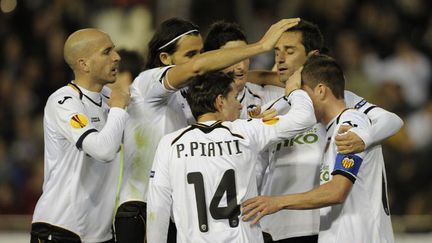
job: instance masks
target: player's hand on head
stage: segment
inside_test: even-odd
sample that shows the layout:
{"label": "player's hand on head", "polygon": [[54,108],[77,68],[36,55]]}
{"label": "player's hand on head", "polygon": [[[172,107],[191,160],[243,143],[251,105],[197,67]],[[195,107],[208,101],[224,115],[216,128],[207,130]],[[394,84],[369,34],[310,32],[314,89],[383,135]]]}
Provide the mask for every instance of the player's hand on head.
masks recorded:
{"label": "player's hand on head", "polygon": [[126,88],[121,86],[113,86],[112,89],[111,95],[108,103],[110,107],[118,107],[123,109],[126,108],[129,103],[130,99],[130,94],[129,87]]}
{"label": "player's hand on head", "polygon": [[357,153],[363,152],[365,149],[365,144],[364,142],[356,133],[349,131],[352,127],[348,125],[341,125],[338,131],[338,135],[335,138],[335,140],[338,152],[342,154]]}
{"label": "player's hand on head", "polygon": [[242,203],[242,221],[248,221],[252,219],[251,224],[256,224],[263,216],[267,215],[272,214],[282,209],[280,205],[278,197],[262,196],[258,196],[253,198],[249,199]]}
{"label": "player's hand on head", "polygon": [[276,23],[271,26],[259,42],[263,48],[265,50],[269,51],[273,49],[276,43],[284,32],[298,24],[300,22],[300,18],[291,18],[287,19],[283,19]]}
{"label": "player's hand on head", "polygon": [[301,72],[303,68],[303,66],[302,66],[296,70],[288,79],[285,84],[285,95],[288,95],[293,91],[301,88]]}

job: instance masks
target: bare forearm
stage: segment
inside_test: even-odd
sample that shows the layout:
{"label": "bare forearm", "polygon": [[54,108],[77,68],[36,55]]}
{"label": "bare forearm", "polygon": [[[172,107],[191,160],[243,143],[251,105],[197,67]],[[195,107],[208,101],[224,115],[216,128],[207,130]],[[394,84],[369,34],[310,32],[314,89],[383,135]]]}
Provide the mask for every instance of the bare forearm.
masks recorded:
{"label": "bare forearm", "polygon": [[327,184],[322,185],[324,186],[319,187],[307,192],[282,196],[281,201],[282,205],[280,206],[284,209],[298,209],[302,210],[309,209],[314,209],[333,205],[341,203],[341,201],[338,196],[334,193],[328,188]]}
{"label": "bare forearm", "polygon": [[285,86],[280,80],[278,74],[275,72],[263,70],[254,70],[248,72],[248,82],[250,82],[259,85],[271,85],[280,87],[284,88]]}
{"label": "bare forearm", "polygon": [[211,71],[219,70],[230,66],[250,57],[260,54],[266,51],[261,44],[257,43],[247,45],[247,48],[243,47],[233,48],[220,49],[204,53],[198,56],[194,61],[193,68],[197,74],[202,74]]}

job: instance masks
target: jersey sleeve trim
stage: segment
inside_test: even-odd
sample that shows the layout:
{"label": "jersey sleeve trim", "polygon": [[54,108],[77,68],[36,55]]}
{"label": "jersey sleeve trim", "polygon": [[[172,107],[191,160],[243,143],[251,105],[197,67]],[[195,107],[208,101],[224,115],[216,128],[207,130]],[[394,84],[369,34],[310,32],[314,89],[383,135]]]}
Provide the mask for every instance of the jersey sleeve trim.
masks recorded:
{"label": "jersey sleeve trim", "polygon": [[93,128],[94,129],[90,129],[83,133],[79,138],[76,143],[76,147],[81,150],[82,149],[82,145],[83,141],[90,133],[97,132],[97,130]]}
{"label": "jersey sleeve trim", "polygon": [[290,101],[289,103],[287,97],[285,96],[283,96],[277,99],[267,108],[264,110],[270,110],[276,103],[282,99],[283,99],[290,105],[291,105]]}
{"label": "jersey sleeve trim", "polygon": [[354,176],[350,173],[345,171],[340,170],[336,170],[331,173],[333,176],[336,175],[341,175],[347,178],[348,179],[354,184],[356,180],[356,177]]}
{"label": "jersey sleeve trim", "polygon": [[163,84],[163,80],[166,75],[168,71],[169,69],[170,71],[170,68],[166,68],[161,75],[159,81],[162,85]]}
{"label": "jersey sleeve trim", "polygon": [[367,108],[364,112],[364,114],[366,114],[370,111],[375,108],[377,108],[377,106],[371,106]]}

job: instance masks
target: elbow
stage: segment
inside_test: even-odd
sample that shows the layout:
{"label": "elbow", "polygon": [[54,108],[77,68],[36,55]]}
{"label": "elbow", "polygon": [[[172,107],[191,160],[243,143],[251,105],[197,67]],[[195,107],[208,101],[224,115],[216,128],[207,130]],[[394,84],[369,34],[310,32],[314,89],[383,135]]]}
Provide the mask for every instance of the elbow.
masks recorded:
{"label": "elbow", "polygon": [[398,130],[400,130],[404,124],[403,120],[398,116],[399,115],[393,114],[395,115],[395,119],[398,126]]}
{"label": "elbow", "polygon": [[347,197],[347,196],[341,193],[340,194],[336,194],[334,195],[332,203],[335,204],[343,204],[345,201]]}
{"label": "elbow", "polygon": [[309,127],[310,127],[316,124],[317,122],[316,117],[314,113],[314,112],[313,108],[312,111],[309,115],[307,119],[306,123],[308,126]]}
{"label": "elbow", "polygon": [[203,60],[200,58],[196,58],[195,60],[191,60],[191,71],[193,74],[193,76],[203,75],[209,71],[205,66]]}
{"label": "elbow", "polygon": [[308,128],[316,124],[317,122],[314,112],[313,108],[312,110],[308,110],[299,122],[299,124],[303,124],[305,128]]}
{"label": "elbow", "polygon": [[349,194],[349,190],[345,190],[341,188],[341,189],[335,191],[332,195],[331,205],[332,204],[343,204],[346,200]]}
{"label": "elbow", "polygon": [[88,152],[88,153],[91,157],[101,162],[105,163],[109,163],[113,161],[116,157],[118,151],[115,150],[115,148],[111,148],[106,147],[106,148],[96,150],[98,151]]}

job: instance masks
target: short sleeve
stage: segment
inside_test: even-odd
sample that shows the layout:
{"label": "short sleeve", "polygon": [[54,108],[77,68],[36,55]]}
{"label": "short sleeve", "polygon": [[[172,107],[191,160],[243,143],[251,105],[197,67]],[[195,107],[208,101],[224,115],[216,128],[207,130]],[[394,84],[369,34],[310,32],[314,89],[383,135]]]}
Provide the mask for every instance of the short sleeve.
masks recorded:
{"label": "short sleeve", "polygon": [[146,101],[151,103],[155,102],[159,103],[161,102],[166,103],[168,98],[171,94],[176,91],[166,89],[163,83],[163,81],[167,73],[172,66],[168,66],[166,67],[154,68],[143,72],[133,81],[132,85],[132,89],[136,89],[140,94]]}

